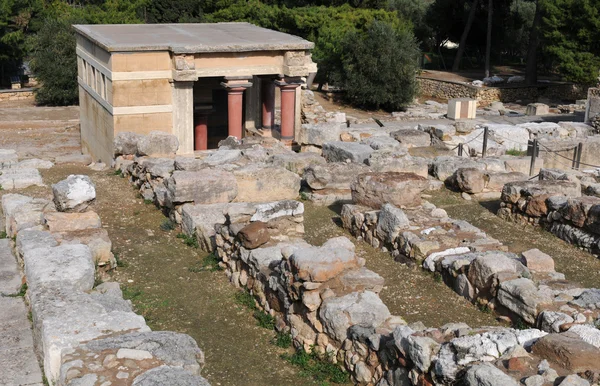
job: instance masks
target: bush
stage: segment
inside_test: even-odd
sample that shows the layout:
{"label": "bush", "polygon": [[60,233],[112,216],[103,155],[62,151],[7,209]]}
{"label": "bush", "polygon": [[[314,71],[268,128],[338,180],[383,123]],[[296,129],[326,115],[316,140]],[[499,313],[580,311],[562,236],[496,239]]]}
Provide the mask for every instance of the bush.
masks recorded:
{"label": "bush", "polygon": [[366,32],[351,32],[347,34],[342,42],[342,52],[341,67],[337,72],[336,77],[340,85],[346,90],[348,100],[352,103],[362,107],[376,109],[397,110],[412,102],[417,90],[416,75],[418,68],[418,61],[419,51],[413,34],[408,30],[400,28],[394,28],[391,24],[383,22],[374,22]]}
{"label": "bush", "polygon": [[72,105],[78,103],[77,63],[75,34],[71,26],[71,20],[63,19],[46,19],[41,29],[33,39],[33,49],[30,63],[32,69],[41,85],[36,94],[36,101],[42,105]]}

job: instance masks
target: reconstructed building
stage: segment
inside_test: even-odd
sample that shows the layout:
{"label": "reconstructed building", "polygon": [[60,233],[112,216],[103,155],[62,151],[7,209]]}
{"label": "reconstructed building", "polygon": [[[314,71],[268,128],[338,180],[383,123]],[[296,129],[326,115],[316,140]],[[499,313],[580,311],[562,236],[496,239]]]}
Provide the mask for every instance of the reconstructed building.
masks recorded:
{"label": "reconstructed building", "polygon": [[[176,135],[180,143],[178,154],[189,154],[215,146],[218,141],[230,135],[240,138],[248,133],[278,136],[285,141],[291,142],[300,123],[300,85],[317,70],[309,55],[314,44],[298,37],[262,28],[246,23],[201,24],[76,25],[79,93],[80,103],[81,139],[83,150],[95,159],[109,163],[113,157],[113,140],[116,133],[129,131],[143,134],[158,130]],[[280,90],[281,123],[275,131],[274,123],[276,89]]]}

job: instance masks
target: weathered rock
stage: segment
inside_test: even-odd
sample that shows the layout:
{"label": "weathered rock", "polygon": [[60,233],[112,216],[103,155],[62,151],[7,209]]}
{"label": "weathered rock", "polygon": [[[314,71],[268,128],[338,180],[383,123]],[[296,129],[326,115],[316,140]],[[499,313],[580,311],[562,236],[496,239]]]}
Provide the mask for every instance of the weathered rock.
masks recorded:
{"label": "weathered rock", "polygon": [[598,304],[600,304],[600,289],[592,288],[594,289],[586,289],[578,296],[571,302],[574,304],[584,308],[591,308],[598,307]]}
{"label": "weathered rock", "polygon": [[410,224],[408,218],[404,212],[390,204],[384,204],[381,209],[378,219],[376,231],[378,236],[387,243],[393,243],[400,232],[401,229],[407,228]]}
{"label": "weathered rock", "polygon": [[590,384],[588,381],[582,378],[575,374],[572,374],[565,377],[558,386],[589,386]]}
{"label": "weathered rock", "polygon": [[394,138],[394,139],[410,148],[411,147],[426,147],[431,145],[431,138],[430,134],[424,132],[419,130],[413,129],[400,129],[389,134]]}
{"label": "weathered rock", "polygon": [[421,201],[420,195],[429,186],[426,179],[413,173],[404,173],[389,172],[385,173],[368,173],[360,174],[351,186],[353,201],[357,204],[378,209],[387,202],[398,207],[404,206],[409,207],[414,207],[420,205]]}
{"label": "weathered rock", "polygon": [[341,343],[347,338],[347,331],[350,326],[357,325],[379,327],[390,315],[389,310],[381,300],[375,293],[368,291],[363,292],[354,292],[341,297],[334,297],[324,300],[319,310],[319,318],[323,324],[325,331],[333,338]]}
{"label": "weathered rock", "polygon": [[12,167],[18,163],[18,156],[15,149],[0,149],[0,168],[5,169],[3,168],[8,168]]}
{"label": "weathered rock", "polygon": [[136,133],[130,132],[120,132],[115,136],[114,141],[114,156],[123,155],[134,155],[138,153],[138,142],[142,139],[142,135]]}
{"label": "weathered rock", "polygon": [[175,158],[174,163],[175,170],[188,171],[198,171],[203,169],[207,167],[207,166],[202,159],[198,159],[194,157],[179,156]]}
{"label": "weathered rock", "polygon": [[216,247],[215,239],[216,233],[215,226],[219,224],[225,224],[226,220],[224,213],[225,208],[227,204],[215,204],[201,205],[185,204],[182,208],[182,230],[188,235],[196,235],[200,248],[207,252],[213,252]]}
{"label": "weathered rock", "polygon": [[193,375],[186,371],[178,367],[160,366],[147,371],[144,373],[136,377],[133,381],[132,386],[160,386],[164,385],[177,386],[210,386],[209,382],[205,379],[197,375]]}
{"label": "weathered rock", "polygon": [[294,252],[289,258],[292,272],[297,275],[300,280],[314,282],[324,282],[338,275],[345,270],[360,268],[359,261],[354,252],[345,248],[335,248],[324,245],[321,247],[314,247],[299,249]]}
{"label": "weathered rock", "polygon": [[464,381],[465,386],[518,386],[516,380],[504,373],[496,367],[489,363],[482,363],[470,367],[465,374]]}
{"label": "weathered rock", "polygon": [[551,181],[545,180],[543,181],[524,181],[507,183],[502,190],[502,201],[516,204],[521,197],[528,198],[528,197],[545,196],[547,197],[560,195],[570,197],[581,197],[581,191],[579,183],[568,181]]}
{"label": "weathered rock", "polygon": [[333,122],[331,123],[307,124],[303,124],[298,132],[296,140],[300,145],[308,145],[323,146],[325,143],[339,141],[341,132],[341,127],[340,123]]}
{"label": "weathered rock", "polygon": [[548,311],[544,311],[539,314],[538,320],[540,327],[543,331],[549,332],[553,332],[557,333],[561,331],[560,326],[567,323],[571,323],[575,320],[570,316],[561,312]]}
{"label": "weathered rock", "polygon": [[600,371],[600,349],[580,339],[577,335],[570,333],[565,333],[561,334],[550,334],[540,339],[533,345],[532,352],[536,355],[567,369],[574,372],[584,372],[589,370],[596,371]]}
{"label": "weathered rock", "polygon": [[322,165],[326,164],[326,160],[316,153],[306,152],[297,153],[293,152],[277,154],[272,157],[271,161],[274,166],[282,167],[303,177],[305,169],[312,165]]}
{"label": "weathered rock", "polygon": [[[273,202],[253,205],[254,211],[249,221],[261,221],[267,223],[272,220],[280,217],[289,216],[296,216],[304,214],[304,206],[301,202],[292,200],[282,200]],[[227,215],[230,215],[229,210]]]}
{"label": "weathered rock", "polygon": [[584,341],[600,349],[600,331],[599,329],[587,324],[578,324],[571,327],[568,331],[577,335]]}
{"label": "weathered rock", "polygon": [[267,225],[264,222],[258,221],[249,224],[240,230],[237,235],[243,247],[247,249],[253,249],[257,248],[266,243],[270,240],[270,237]]}
{"label": "weathered rock", "polygon": [[486,168],[485,164],[476,161],[468,158],[448,156],[438,156],[432,162],[431,169],[432,175],[441,181],[445,181],[454,174],[457,169],[462,168],[475,168],[484,171]]}
{"label": "weathered rock", "polygon": [[44,186],[41,175],[37,169],[29,168],[14,168],[10,169],[0,169],[0,185],[4,190],[21,189],[35,185],[40,186]]}
{"label": "weathered rock", "polygon": [[25,251],[23,257],[25,268],[25,273],[27,277],[28,287],[31,291],[40,291],[41,287],[57,287],[65,285],[71,285],[78,290],[83,291],[89,291],[93,286],[95,269],[90,249],[87,246],[80,244],[74,245],[64,245],[47,248],[41,248]]}
{"label": "weathered rock", "polygon": [[171,158],[160,158],[149,157],[143,158],[138,160],[138,166],[144,173],[148,173],[154,178],[169,178],[175,169],[175,160]]}
{"label": "weathered rock", "polygon": [[179,147],[179,142],[176,136],[160,131],[152,131],[147,135],[142,137],[138,142],[137,146],[138,154],[142,156],[174,156]]}
{"label": "weathered rock", "polygon": [[330,189],[345,190],[349,190],[352,183],[358,174],[369,172],[372,170],[364,165],[359,164],[333,163],[328,163],[324,165],[309,165],[304,171],[304,178],[311,189],[316,190]]}
{"label": "weathered rock", "polygon": [[46,225],[51,232],[66,232],[79,231],[92,228],[101,228],[101,220],[97,213],[93,212],[73,213],[49,212],[44,213],[44,220]]}
{"label": "weathered rock", "polygon": [[18,164],[11,166],[14,167],[20,168],[37,169],[49,169],[53,167],[54,163],[48,160],[44,160],[36,158],[31,158],[33,159],[29,159],[23,160],[18,162]]}
{"label": "weathered rock", "polygon": [[406,155],[408,154],[406,147],[393,138],[389,136],[374,136],[362,140],[361,143],[371,146],[375,150],[379,150],[392,151],[396,153],[402,153]]}
{"label": "weathered rock", "polygon": [[7,295],[14,295],[18,293],[21,287],[22,281],[22,276],[16,259],[12,251],[10,239],[0,239],[0,297]]}
{"label": "weathered rock", "polygon": [[223,170],[213,169],[205,169],[197,172],[179,171],[175,171],[170,178],[165,180],[169,201],[173,204],[192,202],[199,204],[203,204],[226,203],[232,201],[238,195],[238,187],[236,179],[232,173]]}
{"label": "weathered rock", "polygon": [[238,193],[234,201],[238,202],[275,201],[277,200],[296,199],[299,195],[301,179],[298,175],[280,167],[265,167],[261,165],[250,165],[242,168],[236,169],[233,173],[237,182],[237,189]]}
{"label": "weathered rock", "polygon": [[382,290],[384,283],[384,278],[372,271],[364,267],[357,270],[352,270],[339,277],[339,279],[345,291],[351,292],[358,291],[364,291],[366,290],[371,291],[377,294]]}
{"label": "weathered rock", "polygon": [[366,161],[374,150],[370,146],[357,143],[336,141],[334,142],[328,142],[323,144],[323,157],[329,162],[348,162],[346,161],[363,164]]}
{"label": "weathered rock", "polygon": [[506,281],[500,284],[497,297],[499,303],[518,315],[528,323],[533,324],[535,323],[538,313],[552,303],[552,299],[538,290],[533,281],[525,278],[520,278],[514,280]]}
{"label": "weathered rock", "polygon": [[432,358],[440,350],[440,345],[431,338],[412,335],[408,337],[407,341],[408,351],[408,355],[418,369],[423,372],[427,372],[431,366]]}
{"label": "weathered rock", "polygon": [[69,232],[55,233],[53,235],[56,240],[60,241],[60,244],[83,244],[89,246],[93,259],[94,263],[100,266],[110,265],[111,266],[115,264],[114,256],[112,252],[112,243],[109,237],[106,229],[100,228],[91,228],[89,229]]}
{"label": "weathered rock", "polygon": [[484,172],[479,169],[475,168],[458,168],[453,176],[453,178],[457,187],[460,191],[472,194],[481,192],[485,189],[486,181]]}
{"label": "weathered rock", "polygon": [[469,268],[468,277],[473,286],[481,291],[491,288],[492,280],[494,276],[500,273],[512,273],[516,275],[524,270],[522,264],[518,262],[516,256],[514,255],[501,252],[486,252],[476,257],[471,264]]}
{"label": "weathered rock", "polygon": [[93,203],[96,197],[96,193],[95,186],[89,177],[84,175],[69,175],[66,179],[61,181],[56,184],[52,185],[52,189],[54,198],[53,200],[57,209],[62,212],[80,212],[86,210],[91,203]]}
{"label": "weathered rock", "polygon": [[554,261],[549,255],[542,252],[538,249],[532,249],[521,253],[525,261],[525,265],[532,271],[537,272],[555,272]]}
{"label": "weathered rock", "polygon": [[402,172],[413,173],[426,178],[428,176],[430,160],[419,157],[413,157],[408,155],[402,151],[394,151],[385,150],[373,152],[367,162],[367,163],[375,172]]}
{"label": "weathered rock", "polygon": [[218,151],[214,152],[203,160],[206,165],[213,166],[222,165],[232,163],[236,161],[242,157],[242,153],[241,150],[235,149],[230,150],[228,149],[219,149]]}

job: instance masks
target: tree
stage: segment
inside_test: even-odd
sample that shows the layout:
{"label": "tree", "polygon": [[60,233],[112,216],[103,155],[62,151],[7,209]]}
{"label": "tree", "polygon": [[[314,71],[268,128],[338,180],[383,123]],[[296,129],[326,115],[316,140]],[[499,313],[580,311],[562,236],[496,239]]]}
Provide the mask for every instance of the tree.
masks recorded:
{"label": "tree", "polygon": [[341,68],[337,69],[336,76],[337,81],[346,91],[348,100],[352,103],[366,108],[396,110],[412,102],[417,91],[416,74],[418,67],[417,63],[419,52],[416,40],[410,30],[406,28],[395,28],[389,23],[375,21],[366,32],[357,31],[347,33],[342,42]]}
{"label": "tree", "polygon": [[44,22],[43,27],[33,39],[33,49],[30,65],[43,87],[36,92],[36,101],[43,105],[70,105],[78,103],[77,68],[76,39],[69,19],[48,19]]}
{"label": "tree", "polygon": [[467,41],[467,38],[472,25],[475,18],[475,12],[476,12],[479,0],[473,0],[469,13],[469,15],[462,34],[455,59],[452,67],[452,71],[458,71],[462,57],[464,53]]}
{"label": "tree", "polygon": [[493,0],[488,0],[488,7],[487,30],[486,44],[485,67],[485,77],[490,77],[490,70],[491,62],[490,64],[491,48],[492,36],[493,14]]}
{"label": "tree", "polygon": [[148,5],[146,8],[145,20],[149,23],[176,23],[183,22],[190,23],[203,21],[203,8],[202,10],[203,0],[150,0]]}
{"label": "tree", "polygon": [[526,66],[526,83],[532,85],[537,84],[537,54],[539,43],[539,29],[541,18],[542,13],[540,1],[536,0],[535,14],[531,28],[529,36],[529,44],[527,53]]}

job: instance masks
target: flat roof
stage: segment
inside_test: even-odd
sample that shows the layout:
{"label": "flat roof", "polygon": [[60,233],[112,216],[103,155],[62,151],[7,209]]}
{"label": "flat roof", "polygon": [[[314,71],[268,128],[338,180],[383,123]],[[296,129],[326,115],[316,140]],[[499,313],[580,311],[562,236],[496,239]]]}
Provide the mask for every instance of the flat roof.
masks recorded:
{"label": "flat roof", "polygon": [[73,25],[76,31],[109,52],[122,51],[128,52],[135,51],[162,51],[167,50],[178,53],[235,52],[267,51],[314,49],[314,43],[293,35],[287,34],[256,26],[249,23],[193,23],[191,24],[123,24],[101,25]]}

